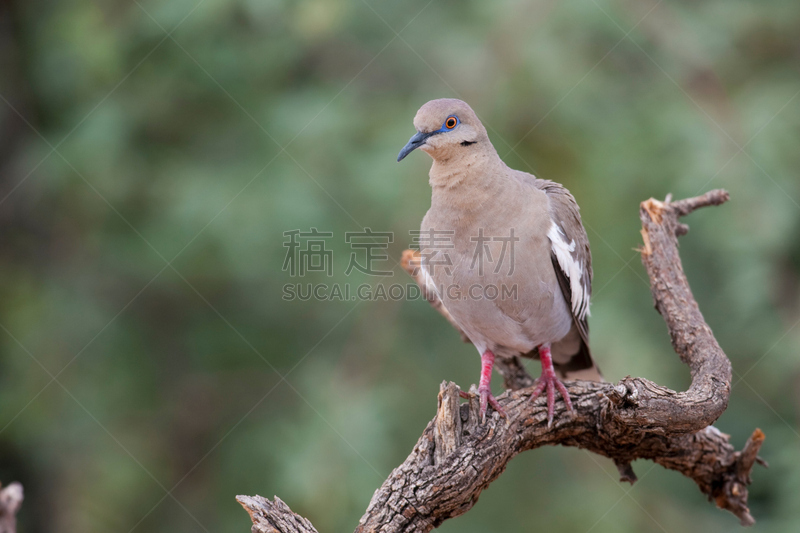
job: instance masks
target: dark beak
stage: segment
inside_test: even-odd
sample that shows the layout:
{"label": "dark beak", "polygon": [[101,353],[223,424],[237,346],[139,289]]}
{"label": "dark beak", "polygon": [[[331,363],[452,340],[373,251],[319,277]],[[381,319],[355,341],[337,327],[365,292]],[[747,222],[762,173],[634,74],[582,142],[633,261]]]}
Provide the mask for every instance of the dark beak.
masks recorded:
{"label": "dark beak", "polygon": [[423,145],[429,137],[433,135],[433,133],[427,133],[419,132],[412,136],[409,141],[403,148],[399,153],[397,161],[399,162],[403,159],[410,153],[417,148]]}

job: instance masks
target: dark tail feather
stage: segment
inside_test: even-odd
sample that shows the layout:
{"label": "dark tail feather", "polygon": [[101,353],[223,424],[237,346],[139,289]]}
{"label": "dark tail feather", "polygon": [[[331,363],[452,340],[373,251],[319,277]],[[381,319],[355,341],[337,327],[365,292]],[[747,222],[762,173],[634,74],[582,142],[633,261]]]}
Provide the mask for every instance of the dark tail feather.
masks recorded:
{"label": "dark tail feather", "polygon": [[[599,369],[593,361],[588,345],[581,339],[578,352],[573,354],[565,363],[554,363],[554,367],[558,375],[563,379],[572,380],[577,380],[604,381]],[[558,349],[558,342],[552,346],[551,351],[554,352]]]}
{"label": "dark tail feather", "polygon": [[[605,381],[599,369],[594,362],[589,348],[578,329],[574,327],[564,339],[552,344],[551,349],[554,369],[561,379],[574,380]],[[540,359],[538,348],[522,356],[535,359]]]}

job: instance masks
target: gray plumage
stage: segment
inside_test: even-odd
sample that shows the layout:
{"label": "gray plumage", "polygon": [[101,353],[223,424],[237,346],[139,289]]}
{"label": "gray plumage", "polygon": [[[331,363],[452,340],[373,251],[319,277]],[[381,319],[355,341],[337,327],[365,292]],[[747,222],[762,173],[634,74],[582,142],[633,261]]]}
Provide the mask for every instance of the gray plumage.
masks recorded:
{"label": "gray plumage", "polygon": [[[420,239],[421,262],[428,280],[454,320],[482,354],[488,350],[500,357],[520,355],[538,358],[537,346],[550,344],[555,369],[563,378],[602,380],[589,351],[587,318],[591,291],[592,269],[588,239],[581,222],[578,205],[567,189],[560,185],[508,167],[501,160],[488,138],[486,131],[470,107],[460,100],[444,99],[431,101],[421,108],[414,120],[418,133],[408,145],[416,143],[434,159],[430,174],[432,193],[431,207],[422,221]],[[458,125],[449,132],[448,117],[457,117]],[[508,297],[487,298],[494,293],[503,294],[504,287]],[[470,286],[479,288],[469,294]]]}

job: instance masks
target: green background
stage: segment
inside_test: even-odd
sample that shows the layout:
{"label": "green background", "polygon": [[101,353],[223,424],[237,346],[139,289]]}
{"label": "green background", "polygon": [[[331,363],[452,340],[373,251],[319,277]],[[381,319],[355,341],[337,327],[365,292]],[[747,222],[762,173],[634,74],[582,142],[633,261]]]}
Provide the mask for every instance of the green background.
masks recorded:
{"label": "green background", "polygon": [[[249,519],[233,498],[237,494],[278,495],[323,532],[352,530],[380,482],[405,458],[434,412],[439,382],[475,383],[479,358],[424,301],[282,301],[283,285],[300,281],[283,271],[285,230],[332,230],[333,278],[312,272],[301,282],[378,283],[375,277],[345,273],[350,252],[343,233],[368,228],[396,233],[384,266],[395,270],[390,282],[408,281],[396,263],[429,205],[428,156],[417,151],[398,166],[394,159],[411,134],[415,110],[430,98],[461,97],[479,113],[501,157],[510,165],[565,184],[579,201],[592,247],[595,271],[591,326],[593,351],[608,380],[639,375],[681,390],[689,380],[654,309],[639,256],[638,202],[650,197],[688,197],[719,186],[731,191],[731,203],[692,214],[681,248],[684,266],[704,315],[733,363],[735,377],[729,408],[716,424],[739,449],[756,426],[768,435],[762,453],[772,467],[754,469],[750,503],[760,533],[800,530],[800,433],[800,178],[800,3],[793,1],[472,0],[290,0],[55,1],[0,2],[0,443],[0,482],[21,481],[27,490],[19,526],[23,532],[249,532]],[[632,488],[619,483],[613,463],[575,448],[538,449],[517,457],[468,514],[444,524],[441,531],[714,532],[737,530],[738,520],[710,504],[690,480],[644,461],[633,465],[641,480]]]}

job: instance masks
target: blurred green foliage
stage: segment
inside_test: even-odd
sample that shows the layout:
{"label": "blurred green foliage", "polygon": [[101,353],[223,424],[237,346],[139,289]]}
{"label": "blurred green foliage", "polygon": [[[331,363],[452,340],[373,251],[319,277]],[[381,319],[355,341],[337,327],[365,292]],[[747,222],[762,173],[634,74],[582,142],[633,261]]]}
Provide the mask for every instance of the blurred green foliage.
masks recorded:
{"label": "blurred green foliage", "polygon": [[[577,196],[593,247],[595,276],[591,324],[593,351],[609,380],[638,374],[675,388],[686,387],[689,375],[671,349],[638,258],[638,203],[649,197],[686,197],[720,186],[732,192],[731,203],[690,216],[691,233],[681,240],[684,265],[704,314],[733,363],[736,377],[728,410],[717,424],[739,448],[755,426],[768,434],[763,453],[772,468],[755,470],[750,502],[759,533],[800,530],[800,436],[797,423],[800,400],[800,96],[800,5],[795,1],[536,1],[154,0],[90,2],[0,1],[0,275],[0,481],[20,480],[27,492],[19,529],[27,532],[248,531],[248,517],[233,499],[236,494],[278,495],[323,531],[351,531],[380,482],[404,459],[435,410],[438,385],[445,378],[467,386],[478,378],[478,357],[424,301],[331,302],[283,301],[284,230],[333,230],[334,278],[309,274],[309,282],[378,283],[363,274],[343,275],[350,254],[343,233],[367,227],[396,234],[386,266],[392,268],[429,205],[428,157],[416,152],[399,166],[394,159],[413,131],[412,115],[428,99],[459,96],[474,106],[507,164],[565,184]],[[532,527],[562,532],[731,531],[736,518],[712,507],[689,480],[646,462],[634,465],[641,480],[629,491],[609,461],[572,448],[540,449],[517,458],[468,515],[444,524],[442,531],[530,531]],[[408,280],[396,265],[392,283]]]}

